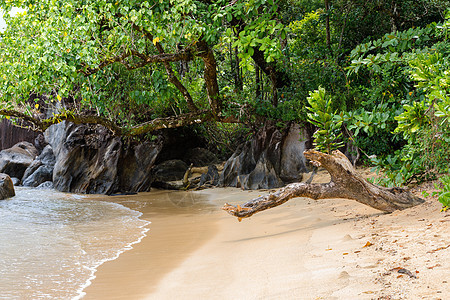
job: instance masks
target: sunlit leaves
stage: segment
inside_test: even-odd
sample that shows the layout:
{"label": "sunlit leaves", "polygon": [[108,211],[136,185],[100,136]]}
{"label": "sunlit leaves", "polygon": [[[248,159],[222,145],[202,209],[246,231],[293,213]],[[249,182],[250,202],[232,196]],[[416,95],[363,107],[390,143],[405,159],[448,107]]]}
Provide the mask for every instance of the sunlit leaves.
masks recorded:
{"label": "sunlit leaves", "polygon": [[333,109],[330,97],[326,95],[325,89],[319,86],[319,90],[312,91],[307,99],[309,104],[308,110],[311,112],[307,114],[309,122],[310,122],[319,128],[314,134],[314,143],[317,150],[324,152],[329,153],[343,146],[341,128],[343,121],[342,116],[336,113]]}

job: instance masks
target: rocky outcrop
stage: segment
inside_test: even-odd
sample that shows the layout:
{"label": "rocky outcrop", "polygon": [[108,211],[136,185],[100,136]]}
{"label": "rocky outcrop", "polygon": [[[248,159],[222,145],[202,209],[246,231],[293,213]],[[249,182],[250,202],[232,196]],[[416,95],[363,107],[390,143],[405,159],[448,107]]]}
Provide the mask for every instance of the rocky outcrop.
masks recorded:
{"label": "rocky outcrop", "polygon": [[155,166],[152,171],[152,176],[155,181],[160,181],[164,182],[171,181],[181,180],[186,172],[188,168],[187,164],[181,160],[169,160]]}
{"label": "rocky outcrop", "polygon": [[219,159],[210,151],[204,148],[197,147],[187,151],[183,159],[188,165],[192,164],[195,167],[200,167],[213,165],[219,163]]}
{"label": "rocky outcrop", "polygon": [[0,200],[6,199],[11,197],[15,196],[15,192],[13,183],[10,177],[6,174],[0,173]]}
{"label": "rocky outcrop", "polygon": [[290,127],[288,132],[284,139],[281,150],[280,165],[280,171],[279,176],[282,181],[286,183],[297,182],[302,180],[302,173],[309,173],[308,161],[303,154],[304,151],[312,147],[312,142],[311,137],[306,128],[302,128],[299,124],[292,124]]}
{"label": "rocky outcrop", "polygon": [[51,146],[47,145],[42,151],[40,155],[34,160],[26,170],[22,179],[22,186],[36,187],[43,183],[47,181],[52,181],[53,175],[53,171],[56,160]]}
{"label": "rocky outcrop", "polygon": [[154,178],[151,176],[151,172],[156,160],[162,149],[162,144],[161,140],[156,142],[146,142],[130,146],[126,150],[122,150],[118,163],[117,182],[117,186],[116,190],[120,192],[129,192],[133,193],[140,192],[149,191]]}
{"label": "rocky outcrop", "polygon": [[22,178],[26,170],[31,164],[35,158],[39,154],[35,146],[28,142],[20,142],[10,148],[0,151],[0,173],[5,173],[12,177]]}
{"label": "rocky outcrop", "polygon": [[52,189],[54,188],[53,183],[54,182],[48,181],[42,183],[35,188],[39,189]]}
{"label": "rocky outcrop", "polygon": [[296,124],[293,124],[283,131],[272,124],[268,123],[256,133],[252,140],[238,148],[232,156],[226,163],[220,176],[219,185],[226,186],[240,187],[244,189],[267,189],[280,187],[287,183],[302,180],[302,174],[309,171],[307,164],[307,160],[303,157],[303,151],[311,147],[311,138],[309,132],[305,129]]}
{"label": "rocky outcrop", "polygon": [[46,139],[52,148],[56,159],[53,172],[53,184],[55,189],[65,192],[109,194],[120,192],[138,192],[150,190],[151,180],[150,171],[162,147],[160,143],[145,143],[137,145],[130,144],[124,145],[121,138],[112,136],[108,130],[102,126],[80,125],[65,122],[52,126],[45,132]]}
{"label": "rocky outcrop", "polygon": [[209,165],[206,173],[202,174],[200,179],[199,186],[210,185],[215,186],[218,184],[220,176],[217,167],[214,165]]}

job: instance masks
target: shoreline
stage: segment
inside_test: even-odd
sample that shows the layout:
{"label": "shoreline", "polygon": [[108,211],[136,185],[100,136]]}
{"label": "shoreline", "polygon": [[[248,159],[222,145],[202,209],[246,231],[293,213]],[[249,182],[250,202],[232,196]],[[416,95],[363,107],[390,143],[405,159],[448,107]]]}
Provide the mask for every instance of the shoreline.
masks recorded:
{"label": "shoreline", "polygon": [[[404,211],[395,212],[388,215],[354,201],[342,199],[333,199],[316,201],[304,198],[293,199],[282,206],[265,211],[240,222],[219,209],[223,203],[242,203],[263,193],[262,191],[242,191],[235,188],[205,190],[197,192],[178,192],[156,191],[135,196],[115,197],[105,200],[116,202],[143,213],[142,218],[151,222],[147,236],[131,250],[124,252],[118,259],[106,263],[99,267],[91,286],[85,289],[87,299],[214,299],[345,299],[349,297],[360,299],[441,299],[450,292],[449,284],[445,282],[450,273],[448,261],[450,248],[443,248],[450,244],[449,213],[439,213],[438,201],[428,201],[423,205]],[[396,268],[403,268],[415,274],[418,279],[397,273]],[[431,225],[425,226],[427,245],[419,244],[424,235],[423,225]]]}

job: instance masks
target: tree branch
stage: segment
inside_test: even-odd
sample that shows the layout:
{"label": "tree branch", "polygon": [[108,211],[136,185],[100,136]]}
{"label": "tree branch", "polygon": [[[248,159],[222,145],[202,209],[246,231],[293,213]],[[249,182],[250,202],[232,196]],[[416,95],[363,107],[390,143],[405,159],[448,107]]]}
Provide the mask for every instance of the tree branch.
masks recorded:
{"label": "tree branch", "polygon": [[41,121],[38,119],[21,112],[14,110],[10,110],[0,109],[0,115],[16,118],[18,118],[27,122],[31,123],[36,127],[30,128],[30,129],[34,131],[38,131],[42,130],[43,125]]}
{"label": "tree branch", "polygon": [[331,181],[328,183],[320,184],[296,183],[290,184],[276,192],[268,195],[259,197],[242,205],[231,205],[227,203],[221,208],[240,220],[251,216],[256,213],[282,204],[295,197],[305,197],[313,199],[320,199],[341,198],[352,199],[377,209],[387,212],[391,212],[408,208],[423,203],[424,200],[411,194],[408,190],[396,187],[392,188],[381,187],[370,183],[359,175],[345,155],[338,151],[334,151],[332,155],[319,152],[315,150],[308,150],[304,152],[305,157],[322,166],[331,174]]}
{"label": "tree branch", "polygon": [[[175,85],[175,86],[181,93],[185,99],[187,103],[188,107],[191,112],[197,112],[199,111],[198,107],[194,103],[192,97],[189,92],[186,88],[175,75],[175,74],[169,62],[163,62],[165,68],[170,82]],[[150,33],[141,29],[133,23],[133,28],[138,31],[144,34],[149,41],[153,42],[154,40],[153,35]],[[154,44],[160,55],[165,54],[164,49],[159,41]]]}
{"label": "tree branch", "polygon": [[[107,66],[116,62],[123,64],[126,68],[130,70],[140,68],[146,65],[154,63],[166,63],[180,61],[188,61],[192,60],[194,56],[193,56],[192,52],[187,49],[173,54],[167,54],[165,53],[157,55],[152,55],[148,56],[139,52],[132,50],[128,53],[123,54],[106,60],[100,63],[98,67],[94,68],[91,68],[83,64],[83,68],[77,71],[87,76],[89,76],[96,73]],[[126,61],[126,59],[133,56],[139,57],[141,61],[133,65]]]}
{"label": "tree branch", "polygon": [[0,115],[2,115],[21,119],[31,123],[36,127],[32,130],[39,131],[44,131],[52,125],[58,124],[63,121],[68,121],[77,124],[99,124],[111,130],[114,135],[121,136],[135,136],[151,132],[162,129],[174,128],[197,124],[209,121],[216,120],[225,123],[235,123],[240,121],[233,118],[222,117],[218,117],[210,111],[203,111],[195,113],[190,113],[164,118],[159,118],[131,127],[120,127],[113,121],[103,117],[95,115],[78,115],[67,112],[55,115],[51,118],[40,120],[15,110],[5,110],[0,110]]}

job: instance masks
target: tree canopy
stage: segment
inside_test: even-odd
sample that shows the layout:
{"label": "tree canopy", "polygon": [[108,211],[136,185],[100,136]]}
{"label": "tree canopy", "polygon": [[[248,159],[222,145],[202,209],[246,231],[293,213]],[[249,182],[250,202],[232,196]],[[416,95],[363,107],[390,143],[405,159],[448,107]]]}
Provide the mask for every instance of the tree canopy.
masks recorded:
{"label": "tree canopy", "polygon": [[[442,0],[363,1],[359,0],[241,0],[95,1],[0,1],[7,25],[0,39],[0,116],[24,120],[39,131],[61,121],[102,124],[119,136],[137,136],[160,129],[212,122],[257,124],[269,119],[275,120],[280,127],[287,122],[309,123],[317,129],[314,135],[316,146],[329,152],[345,144],[351,143],[377,166],[389,170],[389,184],[399,184],[430,177],[430,169],[443,170],[448,166],[449,117],[448,64],[450,53],[448,39],[450,1]],[[15,6],[24,10],[12,17],[7,13]],[[424,156],[421,149],[428,149]]]}
{"label": "tree canopy", "polygon": [[[221,94],[218,80],[216,55],[213,48],[226,41],[236,48],[242,60],[254,59],[264,71],[276,81],[276,67],[273,62],[281,56],[281,48],[279,40],[286,37],[286,28],[277,20],[278,6],[273,0],[245,1],[178,1],[61,1],[7,1],[0,4],[6,12],[14,6],[24,7],[25,11],[11,18],[5,13],[8,28],[2,33],[0,70],[2,74],[0,88],[2,106],[13,113],[2,111],[5,115],[18,116],[18,112],[29,115],[39,107],[28,102],[30,95],[43,95],[48,104],[57,107],[60,101],[76,103],[70,111],[59,110],[54,120],[68,119],[75,120],[82,110],[93,110],[102,124],[108,125],[113,123],[99,119],[117,120],[116,125],[130,125],[150,121],[152,116],[164,117],[164,110],[175,110],[176,122],[168,121],[155,125],[124,130],[108,126],[118,134],[136,134],[164,127],[179,126],[214,119],[224,120],[222,110],[224,98]],[[190,79],[182,63],[194,62],[196,71]],[[203,88],[198,96],[194,95],[191,87],[194,81]],[[46,129],[38,122],[34,122],[40,129]],[[54,123],[50,120],[43,125]]]}

